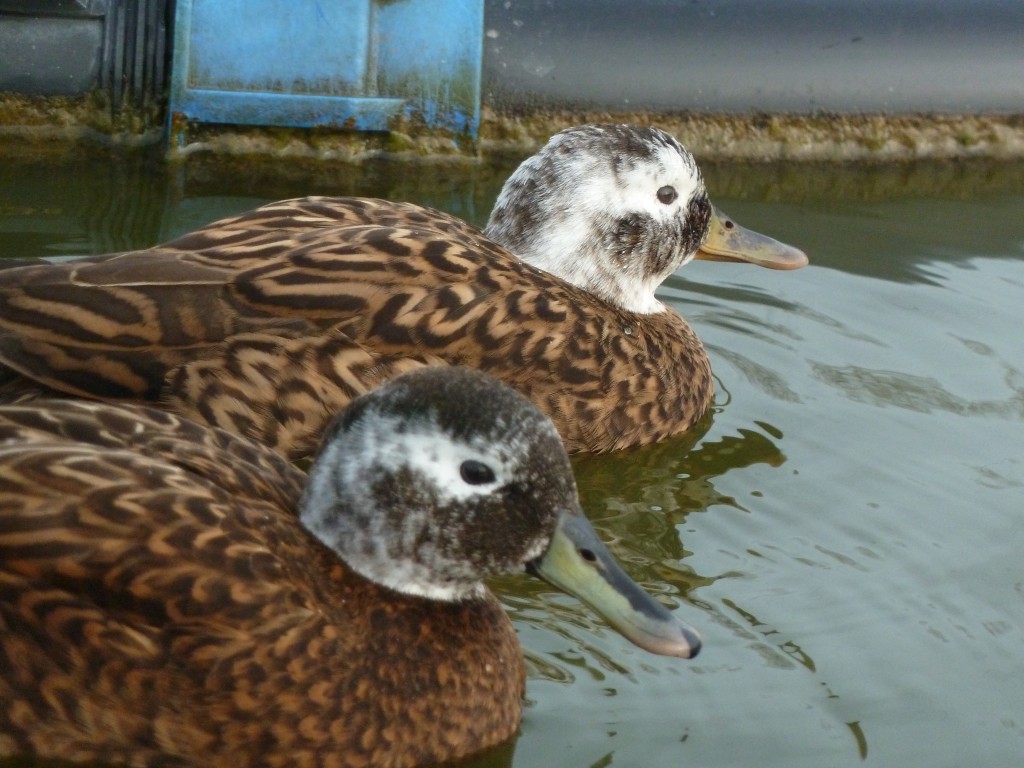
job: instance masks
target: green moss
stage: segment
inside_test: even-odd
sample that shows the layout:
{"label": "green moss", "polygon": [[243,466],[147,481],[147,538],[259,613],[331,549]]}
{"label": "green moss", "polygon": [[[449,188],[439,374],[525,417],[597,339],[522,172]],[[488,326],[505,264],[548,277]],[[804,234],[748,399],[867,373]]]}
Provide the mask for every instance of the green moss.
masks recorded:
{"label": "green moss", "polygon": [[[361,133],[341,126],[306,129],[189,124],[179,119],[172,120],[174,138],[182,137],[182,147],[171,147],[172,153],[264,154],[358,163],[389,156],[408,161],[476,162],[480,160],[510,162],[532,153],[552,134],[568,126],[588,122],[632,122],[658,125],[676,136],[704,162],[718,158],[734,160],[865,160],[906,161],[943,157],[1024,158],[1024,116],[868,115],[821,113],[797,115],[764,113],[710,114],[683,112],[576,110],[540,107],[530,110],[502,111],[486,105],[482,111],[479,138],[470,137],[462,125],[441,129],[430,126],[422,112],[412,106],[389,122],[389,132]],[[164,138],[162,114],[154,105],[131,106],[113,111],[105,92],[98,90],[79,98],[42,98],[0,93],[0,134],[14,134],[27,141],[51,141],[55,138],[125,144],[158,143]]]}
{"label": "green moss", "polygon": [[415,150],[416,145],[412,138],[407,134],[396,131],[391,131],[387,136],[386,147],[388,151],[396,153]]}
{"label": "green moss", "polygon": [[954,135],[955,140],[962,146],[968,148],[978,145],[980,141],[979,137],[972,131],[969,129],[965,128],[957,131]]}

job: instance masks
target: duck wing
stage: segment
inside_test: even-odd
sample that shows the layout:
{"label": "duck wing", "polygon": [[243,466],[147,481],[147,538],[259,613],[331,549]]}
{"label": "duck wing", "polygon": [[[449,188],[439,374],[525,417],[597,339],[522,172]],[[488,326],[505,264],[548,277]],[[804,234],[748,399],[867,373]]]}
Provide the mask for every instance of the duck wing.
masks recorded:
{"label": "duck wing", "polygon": [[351,226],[376,225],[387,227],[409,226],[431,229],[450,239],[473,243],[484,237],[479,229],[454,216],[438,210],[412,203],[369,198],[311,196],[274,202],[243,213],[216,221],[159,246],[157,250],[198,256],[212,263],[254,263],[264,258],[281,244],[302,238],[315,240],[333,237],[330,231]]}
{"label": "duck wing", "polygon": [[270,634],[317,625],[316,594],[291,572],[310,562],[310,544],[291,512],[301,491],[303,474],[273,452],[153,409],[126,409],[101,403],[52,401],[43,406],[7,407],[0,412],[0,620],[0,700],[0,730],[9,737],[3,747],[90,761],[152,763],[174,743],[192,743],[198,751],[211,742],[211,724],[195,713],[220,711],[209,699],[210,670],[228,669],[234,652],[245,657]]}
{"label": "duck wing", "polygon": [[374,200],[319,198],[278,203],[210,225],[167,244],[152,249],[55,264],[39,262],[6,268],[0,290],[0,361],[12,371],[57,391],[86,397],[158,400],[167,375],[175,366],[213,354],[215,346],[239,334],[259,330],[285,337],[316,334],[365,304],[345,300],[346,287],[357,289],[358,277],[315,274],[320,292],[334,293],[334,299],[316,309],[303,303],[317,299],[305,275],[296,272],[291,291],[280,293],[260,308],[246,298],[246,287],[269,269],[279,274],[292,268],[286,256],[314,245],[346,246],[352,226],[412,220],[429,223],[436,234],[464,239],[481,233],[451,216],[417,206]]}
{"label": "duck wing", "polygon": [[6,270],[0,289],[0,361],[11,370],[38,383],[64,393],[96,398],[157,399],[168,370],[246,328],[253,319],[239,316],[220,298],[231,271],[164,256],[160,252],[143,251],[54,264],[42,263]]}

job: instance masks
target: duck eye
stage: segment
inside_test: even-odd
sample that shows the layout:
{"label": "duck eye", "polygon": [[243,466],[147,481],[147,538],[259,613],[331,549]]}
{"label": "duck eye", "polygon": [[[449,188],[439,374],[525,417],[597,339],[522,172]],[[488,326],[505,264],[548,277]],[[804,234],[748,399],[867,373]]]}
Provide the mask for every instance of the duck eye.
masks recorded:
{"label": "duck eye", "polygon": [[669,185],[667,185],[658,189],[657,193],[657,197],[660,202],[665,205],[671,204],[677,197],[677,193],[674,187]]}
{"label": "duck eye", "polygon": [[479,485],[489,483],[495,481],[495,475],[492,469],[487,465],[481,462],[474,460],[465,460],[460,467],[460,473],[463,480],[467,483],[473,485]]}

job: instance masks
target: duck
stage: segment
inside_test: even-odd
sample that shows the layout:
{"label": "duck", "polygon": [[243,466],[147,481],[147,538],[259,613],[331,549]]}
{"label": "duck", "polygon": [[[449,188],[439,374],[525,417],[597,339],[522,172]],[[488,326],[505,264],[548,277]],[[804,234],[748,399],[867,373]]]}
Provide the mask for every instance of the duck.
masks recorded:
{"label": "duck", "polygon": [[140,404],[57,399],[0,406],[0,755],[140,765],[390,767],[427,765],[463,757],[511,739],[521,722],[525,677],[523,655],[513,625],[484,580],[500,574],[531,574],[579,597],[640,648],[666,656],[691,659],[701,649],[699,634],[632,581],[605,547],[581,509],[569,459],[553,423],[524,396],[485,373],[455,366],[427,366],[396,377],[352,401],[329,425],[307,475],[275,450],[232,433]]}
{"label": "duck", "polygon": [[219,221],[153,248],[68,262],[11,265],[0,280],[0,400],[11,403],[47,394],[145,403],[264,442],[292,459],[308,458],[333,414],[356,396],[407,370],[432,365],[462,365],[486,371],[521,391],[555,422],[569,453],[601,453],[652,443],[693,428],[713,401],[713,381],[708,355],[692,326],[654,294],[664,279],[695,258],[747,262],[768,268],[791,269],[806,265],[808,256],[798,249],[742,227],[712,206],[697,161],[672,135],[652,126],[589,124],[560,131],[507,178],[483,231],[453,216],[411,203],[362,198],[307,197],[277,202]]}

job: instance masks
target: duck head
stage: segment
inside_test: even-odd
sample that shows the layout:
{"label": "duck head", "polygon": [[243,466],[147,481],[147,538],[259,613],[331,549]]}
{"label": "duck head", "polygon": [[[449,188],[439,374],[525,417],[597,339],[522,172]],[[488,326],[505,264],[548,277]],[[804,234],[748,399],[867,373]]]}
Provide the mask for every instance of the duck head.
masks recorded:
{"label": "duck head", "polygon": [[352,403],[329,428],[313,466],[300,510],[303,524],[360,575],[397,592],[429,600],[450,601],[481,599],[486,595],[485,579],[502,573],[531,573],[580,598],[631,641],[655,653],[691,658],[700,648],[700,637],[630,580],[607,551],[582,512],[570,463],[554,426],[530,402],[510,388],[481,373],[460,368],[430,367],[398,377]]}
{"label": "duck head", "polygon": [[485,231],[489,237],[525,260],[625,310],[640,313],[652,313],[664,310],[654,291],[672,273],[699,255],[712,260],[747,261],[768,267],[791,269],[807,264],[807,258],[800,250],[742,228],[711,205],[699,167],[691,154],[671,135],[655,127],[593,124],[571,128],[554,135],[538,153],[524,161],[507,180],[495,204]]}

